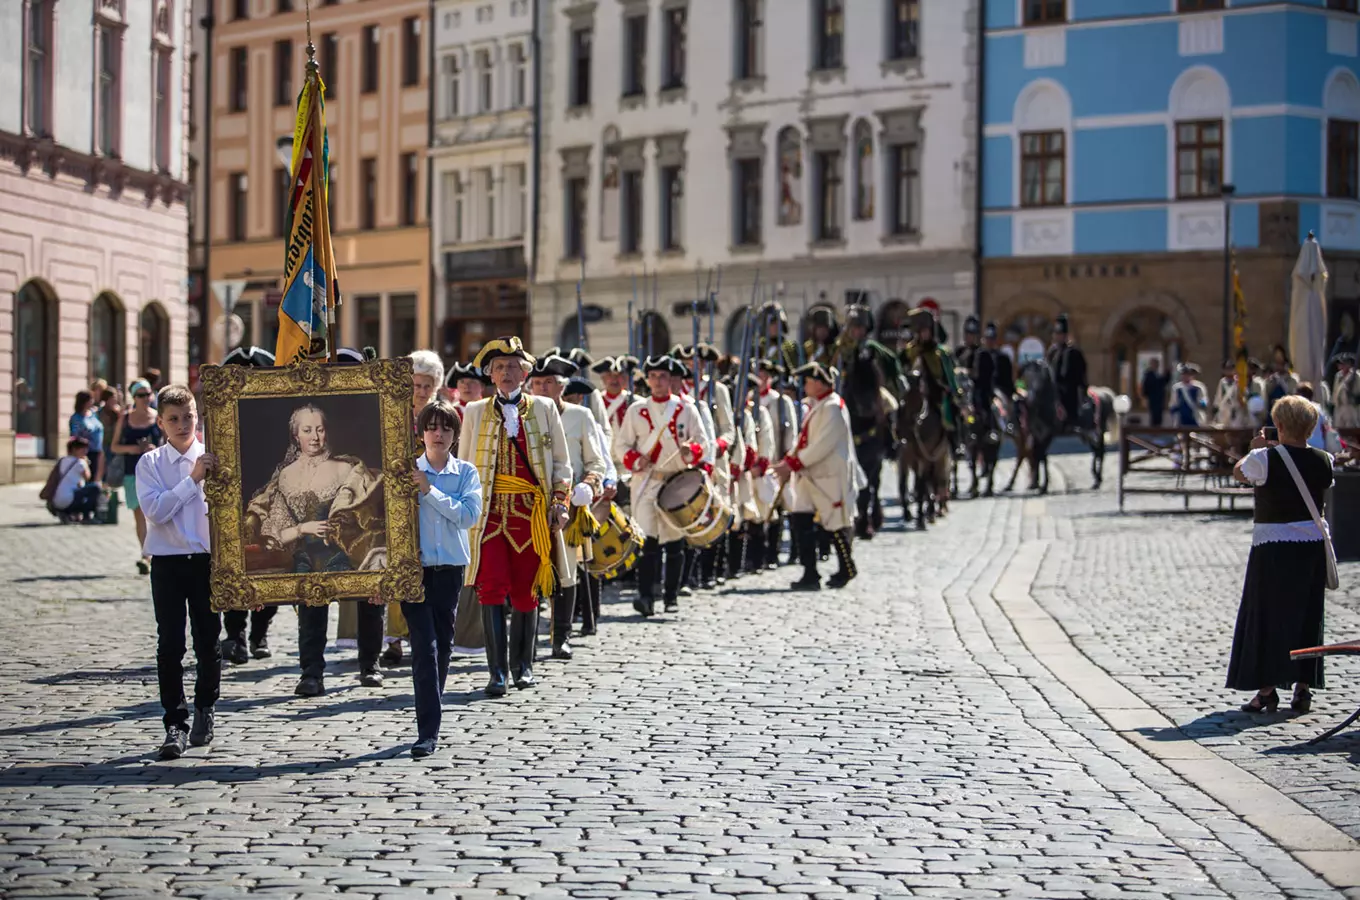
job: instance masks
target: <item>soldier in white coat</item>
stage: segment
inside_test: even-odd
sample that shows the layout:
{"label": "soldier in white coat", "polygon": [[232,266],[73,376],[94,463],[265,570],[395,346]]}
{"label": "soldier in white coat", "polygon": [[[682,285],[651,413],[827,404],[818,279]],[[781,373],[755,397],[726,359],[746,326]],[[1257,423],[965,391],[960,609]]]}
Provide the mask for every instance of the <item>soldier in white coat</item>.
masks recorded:
{"label": "soldier in white coat", "polygon": [[[709,426],[714,448],[711,463],[711,475],[714,485],[724,502],[731,505],[734,498],[734,483],[731,473],[731,464],[734,460],[734,446],[739,440],[734,423],[732,399],[728,387],[714,378],[716,364],[722,356],[713,345],[702,342],[692,349],[676,344],[671,353],[690,369],[683,386],[684,393],[694,401]],[[738,562],[734,560],[730,542],[724,538],[699,552],[700,580],[701,587],[710,588],[735,574]]]}
{"label": "soldier in white coat", "polygon": [[623,508],[629,507],[625,484],[628,476],[622,467],[622,451],[618,440],[628,410],[640,397],[631,390],[633,375],[639,361],[631,356],[621,355],[614,357],[604,357],[591,366],[591,371],[599,375],[603,388],[600,399],[605,411],[605,419],[608,426],[605,430],[611,457],[621,476],[620,495],[616,502]]}
{"label": "soldier in white coat", "polygon": [[671,391],[672,378],[683,378],[684,366],[669,356],[648,357],[643,366],[651,396],[630,406],[619,437],[623,466],[631,475],[632,514],[647,537],[638,569],[638,597],[633,606],[644,618],[653,615],[659,577],[664,560],[665,574],[663,597],[667,610],[677,609],[685,543],[681,532],[662,514],[657,501],[666,478],[702,463],[712,453],[712,446],[696,408]]}
{"label": "soldier in white coat", "polygon": [[[584,637],[596,635],[600,616],[601,579],[583,568],[577,587],[575,618],[581,621],[580,635]],[[595,422],[595,432],[598,452],[605,463],[603,489],[598,502],[603,505],[618,501],[619,474],[610,450],[610,439],[606,434],[603,426]],[[567,403],[588,407],[590,395],[596,392],[596,386],[581,376],[569,380],[563,390],[563,398]]]}
{"label": "soldier in white coat", "polygon": [[760,571],[766,567],[766,510],[769,505],[758,500],[774,454],[774,429],[767,409],[758,402],[759,380],[755,373],[749,373],[746,392],[733,390],[740,397],[744,392],[744,414],[742,410],[742,400],[738,399],[738,418],[742,420],[737,432],[742,435],[743,453],[740,463],[734,460],[735,477],[737,484],[737,506],[744,548],[744,565],[747,571]]}
{"label": "soldier in white coat", "polygon": [[580,565],[591,557],[590,535],[596,529],[589,510],[603,493],[606,461],[600,452],[595,419],[587,407],[564,403],[561,395],[569,377],[578,368],[570,361],[558,356],[549,356],[538,360],[530,371],[528,387],[533,395],[546,398],[556,406],[561,419],[573,475],[569,499],[571,516],[564,532],[568,555],[568,572],[564,573],[553,596],[550,636],[552,659],[570,660],[573,652],[568,642],[575,609],[580,577]]}
{"label": "soldier in white coat", "polygon": [[775,468],[779,476],[789,480],[792,527],[799,531],[798,547],[805,574],[791,586],[794,590],[813,591],[820,589],[821,581],[817,571],[817,528],[830,535],[839,563],[839,570],[828,579],[828,587],[841,588],[858,574],[850,548],[856,490],[856,466],[849,419],[843,400],[834,390],[835,372],[816,362],[798,368],[793,374],[803,379],[807,408],[795,446]]}
{"label": "soldier in white coat", "polygon": [[[778,462],[793,449],[798,434],[799,418],[795,401],[777,388],[776,379],[786,374],[782,364],[768,359],[758,361],[756,373],[759,384],[759,402],[770,418],[772,427],[771,436],[772,449],[768,459]],[[784,516],[788,506],[787,491],[778,496],[775,505],[766,511],[765,562],[768,569],[777,568],[784,527]]]}

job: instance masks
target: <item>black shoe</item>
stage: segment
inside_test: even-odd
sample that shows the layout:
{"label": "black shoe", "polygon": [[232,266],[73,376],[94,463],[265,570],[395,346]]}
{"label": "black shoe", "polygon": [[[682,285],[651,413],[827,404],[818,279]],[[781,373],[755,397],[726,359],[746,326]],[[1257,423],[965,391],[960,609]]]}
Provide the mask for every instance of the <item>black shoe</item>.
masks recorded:
{"label": "black shoe", "polygon": [[1264,713],[1274,713],[1278,709],[1279,699],[1277,691],[1272,689],[1268,695],[1257,694],[1251,701],[1241,706],[1241,711],[1254,714]]}
{"label": "black shoe", "polygon": [[359,678],[361,686],[373,688],[381,687],[384,682],[384,677],[379,669],[375,666],[370,666],[361,669]]}
{"label": "black shoe", "polygon": [[1312,696],[1311,691],[1306,688],[1300,689],[1296,689],[1289,705],[1293,711],[1301,714],[1308,713],[1311,709],[1311,704]]}
{"label": "black shoe", "polygon": [[821,583],[820,578],[813,576],[811,577],[806,576],[791,584],[790,589],[796,591],[817,591],[821,589]]}
{"label": "black shoe", "polygon": [[272,656],[272,652],[267,642],[267,638],[262,637],[257,640],[250,640],[250,653],[256,660],[269,658]]}
{"label": "black shoe", "polygon": [[303,675],[300,679],[294,690],[295,695],[306,697],[312,697],[319,696],[324,693],[324,686],[323,679],[320,677]]}
{"label": "black shoe", "polygon": [[394,667],[401,663],[403,657],[403,653],[400,641],[394,641],[389,643],[380,657],[380,661],[383,666],[390,668]]}
{"label": "black shoe", "polygon": [[234,665],[243,665],[251,659],[245,643],[233,638],[228,638],[222,642],[221,655],[224,660]]}
{"label": "black shoe", "polygon": [[214,736],[215,712],[213,708],[195,708],[192,726],[189,735],[189,743],[196,747],[204,746],[212,742]]}
{"label": "black shoe", "polygon": [[667,613],[671,613],[678,612],[679,608],[678,600],[674,598],[669,598],[664,601],[664,611]]}
{"label": "black shoe", "polygon": [[489,675],[489,681],[483,690],[487,697],[503,697],[507,693],[508,651],[508,640],[505,614],[503,606],[490,606],[482,605],[480,609],[485,639],[485,650]]}
{"label": "black shoe", "polygon": [[650,598],[638,598],[633,601],[633,608],[644,618],[650,618],[654,613],[654,600]]}
{"label": "black shoe", "polygon": [[181,758],[188,748],[188,733],[180,726],[169,726],[167,730],[165,739],[159,750],[159,758],[163,760],[171,760]]}
{"label": "black shoe", "polygon": [[537,635],[537,611],[526,612],[512,611],[509,627],[509,650],[510,668],[515,686],[519,691],[537,686],[532,666]]}
{"label": "black shoe", "polygon": [[419,759],[427,757],[433,754],[437,747],[437,740],[434,738],[429,738],[418,741],[412,745],[410,752],[412,758]]}
{"label": "black shoe", "polygon": [[679,596],[688,597],[692,597],[694,594],[694,589],[688,586],[685,586],[680,588],[678,592]]}
{"label": "black shoe", "polygon": [[828,578],[826,584],[829,589],[837,589],[845,587],[856,575],[838,571]]}

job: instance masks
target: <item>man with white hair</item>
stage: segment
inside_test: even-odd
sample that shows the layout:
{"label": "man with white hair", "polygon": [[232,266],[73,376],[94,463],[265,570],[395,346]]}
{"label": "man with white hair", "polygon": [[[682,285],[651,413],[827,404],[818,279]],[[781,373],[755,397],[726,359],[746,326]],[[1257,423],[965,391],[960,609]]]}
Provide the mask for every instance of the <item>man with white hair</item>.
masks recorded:
{"label": "man with white hair", "polygon": [[549,356],[538,360],[529,372],[529,390],[534,396],[547,398],[554,404],[561,418],[566,448],[572,467],[571,511],[564,535],[567,546],[568,564],[553,595],[551,629],[552,659],[570,660],[573,653],[568,642],[578,591],[580,562],[590,555],[590,538],[596,524],[590,517],[590,508],[602,493],[606,464],[600,453],[596,434],[597,424],[589,409],[578,405],[564,405],[562,396],[568,377],[576,372],[576,365],[560,356]]}

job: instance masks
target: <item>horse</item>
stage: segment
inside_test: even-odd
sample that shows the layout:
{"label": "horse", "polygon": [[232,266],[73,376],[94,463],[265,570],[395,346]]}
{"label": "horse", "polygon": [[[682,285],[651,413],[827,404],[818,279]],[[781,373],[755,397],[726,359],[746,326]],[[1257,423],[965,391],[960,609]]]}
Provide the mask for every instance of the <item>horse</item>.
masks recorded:
{"label": "horse", "polygon": [[989,403],[973,408],[965,437],[965,444],[971,479],[970,495],[974,498],[979,497],[981,482],[986,481],[986,489],[980,493],[988,497],[994,496],[994,481],[1001,445],[1010,429],[1009,418],[1005,404],[999,395],[994,395]]}
{"label": "horse", "polygon": [[842,372],[838,392],[844,400],[851,424],[856,456],[869,484],[857,494],[855,528],[858,537],[867,539],[883,527],[883,513],[880,492],[880,483],[883,461],[893,443],[892,416],[896,409],[896,400],[889,389],[884,374],[872,358],[860,355],[850,360]]}
{"label": "horse", "polygon": [[906,377],[907,389],[897,415],[899,487],[906,516],[910,519],[910,505],[907,493],[907,473],[915,473],[916,522],[918,530],[923,530],[940,515],[947,511],[950,472],[953,456],[948,434],[939,407],[927,397],[923,373],[917,368]]}
{"label": "horse", "polygon": [[1105,436],[1114,413],[1115,394],[1111,388],[1092,386],[1087,389],[1086,401],[1081,404],[1074,433],[1092,450],[1092,464],[1093,488],[1100,489],[1103,479],[1103,467],[1106,448]]}
{"label": "horse", "polygon": [[1022,465],[1028,460],[1031,471],[1031,486],[1043,494],[1048,493],[1049,483],[1048,455],[1051,443],[1058,432],[1058,397],[1052,370],[1046,361],[1037,358],[1026,363],[1021,367],[1020,378],[1026,386],[1023,405],[1019,409],[1012,435],[1017,451],[1016,465],[1004,491],[1011,491]]}

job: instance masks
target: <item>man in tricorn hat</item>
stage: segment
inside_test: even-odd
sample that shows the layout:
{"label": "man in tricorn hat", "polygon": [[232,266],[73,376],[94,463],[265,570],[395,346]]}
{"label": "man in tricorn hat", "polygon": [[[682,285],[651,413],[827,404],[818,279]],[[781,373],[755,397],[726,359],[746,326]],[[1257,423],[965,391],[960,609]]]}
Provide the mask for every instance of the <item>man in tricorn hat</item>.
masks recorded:
{"label": "man in tricorn hat", "polygon": [[1057,316],[1054,327],[1053,342],[1047,353],[1047,360],[1053,374],[1059,402],[1060,429],[1066,432],[1080,427],[1081,408],[1087,396],[1088,380],[1086,360],[1083,353],[1076,345],[1071,335],[1069,317],[1063,312]]}
{"label": "man in tricorn hat", "polygon": [[[539,601],[553,596],[556,586],[569,578],[566,550],[561,530],[568,521],[567,501],[573,475],[561,418],[554,401],[523,392],[522,387],[535,362],[518,337],[501,337],[484,345],[473,362],[494,382],[495,394],[467,406],[459,438],[458,457],[477,466],[485,502],[478,522],[470,530],[471,561],[466,569],[465,584],[475,588],[482,612],[490,679],[484,691],[490,696],[504,696],[510,675],[519,690],[534,686],[533,663]],[[508,631],[504,611],[507,601],[511,608]]]}
{"label": "man in tricorn hat", "polygon": [[792,374],[802,379],[808,407],[794,447],[775,467],[776,474],[787,481],[791,492],[792,526],[799,534],[797,545],[804,575],[792,585],[793,590],[816,591],[822,586],[818,570],[818,527],[830,536],[839,560],[839,568],[826,583],[833,588],[842,587],[857,575],[851,548],[851,527],[850,500],[856,493],[856,464],[851,452],[850,422],[842,400],[834,391],[835,374],[819,363],[813,362],[800,367]]}
{"label": "man in tricorn hat", "polygon": [[454,404],[456,410],[461,419],[467,405],[483,398],[491,386],[489,380],[477,367],[469,363],[454,363],[449,370],[446,381],[446,386],[457,391],[457,400]]}
{"label": "man in tricorn hat", "polygon": [[1010,355],[1000,348],[1000,332],[998,323],[992,320],[987,322],[983,334],[984,349],[991,356],[993,367],[993,387],[1004,399],[1008,405],[1012,402],[1016,392],[1014,363]]}

